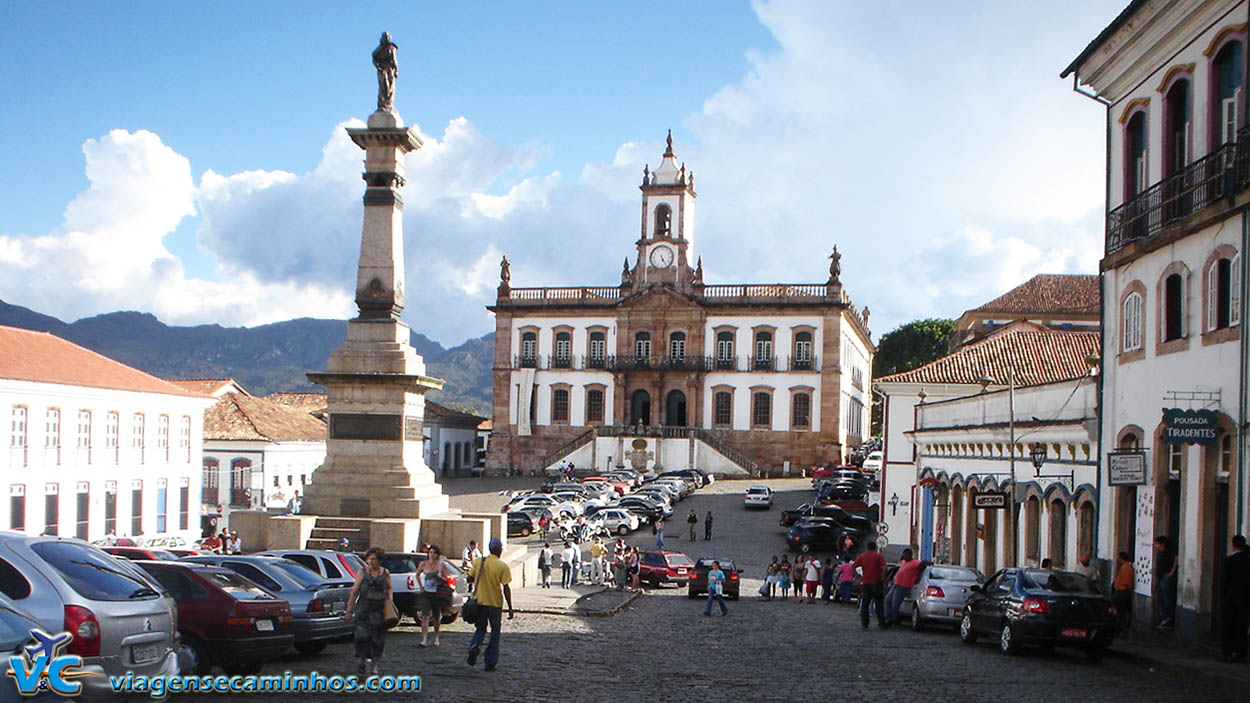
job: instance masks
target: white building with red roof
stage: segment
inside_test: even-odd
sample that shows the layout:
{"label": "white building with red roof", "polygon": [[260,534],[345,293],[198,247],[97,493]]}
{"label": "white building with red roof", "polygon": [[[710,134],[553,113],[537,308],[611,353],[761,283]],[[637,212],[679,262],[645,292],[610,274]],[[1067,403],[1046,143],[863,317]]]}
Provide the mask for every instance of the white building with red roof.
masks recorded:
{"label": "white building with red roof", "polygon": [[208,395],[172,384],[48,333],[0,326],[0,411],[8,415],[7,451],[0,455],[0,470],[9,499],[0,503],[0,527],[28,534],[56,534],[97,541],[111,535],[148,538],[175,536],[191,541],[199,536],[200,477],[204,410],[214,402]]}

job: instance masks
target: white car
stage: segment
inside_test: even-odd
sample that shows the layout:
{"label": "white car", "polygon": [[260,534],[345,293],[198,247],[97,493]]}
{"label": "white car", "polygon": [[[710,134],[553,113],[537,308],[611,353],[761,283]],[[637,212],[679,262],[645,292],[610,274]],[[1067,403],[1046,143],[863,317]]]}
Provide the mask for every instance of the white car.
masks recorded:
{"label": "white car", "polygon": [[585,510],[579,503],[557,500],[553,496],[543,495],[531,495],[506,506],[504,512],[513,509],[531,506],[536,506],[546,508],[556,515],[563,513],[573,516],[582,514]]}
{"label": "white car", "polygon": [[618,508],[609,508],[598,512],[588,520],[589,524],[602,524],[607,531],[616,533],[623,536],[634,530],[638,529],[641,523],[636,515],[624,509]]}
{"label": "white car", "polygon": [[756,485],[748,488],[745,495],[744,502],[744,507],[748,509],[762,507],[766,509],[771,509],[772,503],[772,491],[769,487],[761,485]]}
{"label": "white car", "polygon": [[883,461],[883,453],[880,451],[872,451],[865,459],[862,468],[865,472],[875,475],[879,475]]}

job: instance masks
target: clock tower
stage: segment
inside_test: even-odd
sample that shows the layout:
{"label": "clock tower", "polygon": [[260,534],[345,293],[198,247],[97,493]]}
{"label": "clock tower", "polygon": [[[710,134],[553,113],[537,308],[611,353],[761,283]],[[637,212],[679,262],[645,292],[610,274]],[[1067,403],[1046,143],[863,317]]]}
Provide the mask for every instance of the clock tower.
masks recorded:
{"label": "clock tower", "polygon": [[693,172],[687,172],[684,164],[677,165],[670,129],[666,141],[666,147],[660,166],[653,172],[646,166],[640,188],[642,195],[640,238],[637,242],[637,259],[632,274],[633,281],[640,286],[666,284],[688,292],[694,281],[693,253],[692,249],[695,219],[695,198]]}

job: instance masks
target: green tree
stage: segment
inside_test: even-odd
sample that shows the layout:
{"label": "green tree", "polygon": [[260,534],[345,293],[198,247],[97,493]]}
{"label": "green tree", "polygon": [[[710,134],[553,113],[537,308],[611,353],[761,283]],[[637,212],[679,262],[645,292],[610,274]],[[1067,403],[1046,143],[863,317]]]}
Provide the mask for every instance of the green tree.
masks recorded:
{"label": "green tree", "polygon": [[873,375],[874,379],[914,369],[946,355],[948,340],[954,328],[954,320],[949,319],[931,318],[908,322],[882,336],[879,343],[873,366]]}

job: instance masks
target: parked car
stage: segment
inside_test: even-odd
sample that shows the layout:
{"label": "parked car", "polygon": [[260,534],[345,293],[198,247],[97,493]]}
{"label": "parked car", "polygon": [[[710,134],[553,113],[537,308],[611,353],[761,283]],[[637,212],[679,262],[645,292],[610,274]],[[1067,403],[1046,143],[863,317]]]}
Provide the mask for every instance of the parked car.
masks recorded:
{"label": "parked car", "polygon": [[1095,585],[1085,576],[1072,572],[1035,569],[1008,568],[995,573],[983,585],[971,588],[972,592],[964,607],[959,629],[961,640],[971,644],[982,634],[997,634],[1000,652],[1010,655],[1016,654],[1024,644],[1060,645],[1081,647],[1090,660],[1100,660],[1113,640],[1116,629],[1116,609],[1109,598],[1099,593]]}
{"label": "parked car", "polygon": [[220,666],[227,675],[247,675],[259,673],[266,661],[274,659],[293,644],[293,618],[289,602],[274,595],[237,573],[225,568],[184,562],[144,561],[137,564],[157,580],[177,603],[177,622],[183,650],[187,656],[183,673],[208,674],[214,666]]}
{"label": "parked car", "polygon": [[552,524],[553,518],[552,512],[548,509],[540,506],[527,506],[516,509],[515,511],[529,515],[532,520],[533,529],[540,531],[544,527],[548,527]]}
{"label": "parked car", "polygon": [[246,555],[202,555],[188,558],[183,561],[221,566],[236,572],[289,602],[293,617],[293,647],[304,655],[316,655],[332,642],[349,639],[353,631],[353,624],[343,619],[350,587],[330,584],[323,578],[296,562],[275,557]]}
{"label": "parked car", "polygon": [[762,507],[766,509],[771,509],[772,505],[772,490],[768,486],[758,485],[749,487],[746,492],[744,499],[744,507],[747,509]]}
{"label": "parked car", "polygon": [[862,467],[865,472],[879,474],[883,464],[883,452],[878,450],[870,452],[865,459]]}
{"label": "parked car", "polygon": [[727,598],[738,599],[739,595],[741,571],[737,569],[733,561],[725,558],[702,557],[696,561],[688,583],[688,598],[695,598],[702,594],[706,595],[708,588],[707,574],[711,569],[713,562],[719,562],[722,571],[725,575],[723,586],[723,596]]}
{"label": "parked car", "polygon": [[190,546],[187,540],[181,536],[173,535],[158,535],[143,539],[143,546],[149,548],[159,548],[163,549],[182,548]]}
{"label": "parked car", "polygon": [[80,679],[85,696],[113,696],[108,677],[130,674],[164,678],[178,674],[178,637],[175,629],[176,603],[160,591],[160,585],[131,561],[119,559],[83,541],[47,536],[35,537],[0,531],[0,591],[39,623],[40,627],[48,633],[69,632],[74,636],[63,653],[83,657],[82,671],[93,673]]}
{"label": "parked car", "polygon": [[657,496],[670,506],[678,502],[679,498],[679,492],[675,487],[666,484],[650,483],[635,491],[632,495],[652,495]]}
{"label": "parked car", "polygon": [[689,478],[695,482],[696,487],[703,487],[711,483],[713,479],[708,475],[694,469],[682,469],[662,472],[656,477],[661,479],[672,477]]}
{"label": "parked car", "polygon": [[[8,655],[0,658],[0,680],[9,680],[11,676],[11,655],[21,656],[24,647],[34,643],[32,629],[43,629],[42,625],[32,616],[6,597],[0,595],[0,651]],[[0,685],[0,703],[45,703],[53,700],[64,701],[63,697],[50,690],[44,691],[29,697],[21,695],[14,685]]]}
{"label": "parked car", "polygon": [[526,511],[518,509],[509,511],[506,515],[507,537],[524,536],[530,536],[537,528],[536,520]]}
{"label": "parked car", "polygon": [[165,550],[174,555],[180,559],[185,557],[198,555],[204,553],[202,550],[188,547],[179,547],[175,548],[169,548]]}
{"label": "parked car", "polygon": [[802,504],[798,509],[783,511],[779,522],[782,527],[789,527],[802,518],[819,517],[830,518],[842,526],[853,530],[861,536],[868,534],[872,531],[872,522],[866,518],[851,513],[837,505],[824,505],[814,506],[810,504]]}
{"label": "parked car", "polygon": [[518,501],[512,502],[505,506],[501,512],[507,512],[511,510],[532,506],[547,508],[557,515],[562,513],[574,516],[581,514],[583,508],[573,503],[555,500],[552,495],[539,494],[527,496]]}
{"label": "parked car", "polygon": [[337,585],[353,586],[357,575],[364,567],[364,561],[355,553],[324,550],[270,550],[256,553],[256,556],[267,556],[288,559],[305,567],[322,577],[326,582]]}
{"label": "parked car", "polygon": [[660,504],[642,497],[629,496],[617,503],[616,507],[627,510],[635,515],[639,517],[640,521],[647,524],[652,523],[664,516],[664,511]]}
{"label": "parked car", "polygon": [[624,508],[617,507],[613,508],[606,508],[597,512],[587,523],[592,529],[597,526],[602,526],[604,530],[623,536],[639,528],[641,523],[638,517]]}
{"label": "parked car", "polygon": [[641,476],[633,472],[625,470],[620,470],[604,475],[610,479],[620,481],[627,484],[631,490],[640,487],[643,482]]}
{"label": "parked car", "polygon": [[[393,597],[397,609],[402,615],[407,614],[415,620],[419,620],[419,609],[417,598],[420,588],[417,578],[418,567],[427,558],[425,553],[387,553],[381,565],[391,573]],[[454,592],[450,611],[442,615],[441,624],[450,624],[456,620],[464,603],[468,597],[468,578],[460,568],[444,555],[442,559],[452,577],[451,584]]]}
{"label": "parked car", "polygon": [[167,550],[133,547],[103,547],[104,551],[114,556],[136,561],[141,560],[152,560],[175,561],[181,557]]}
{"label": "parked car", "polygon": [[[695,562],[688,556],[682,552],[663,550],[646,550],[640,552],[640,567],[639,576],[640,582],[650,584],[653,588],[665,583],[673,583],[679,586],[688,584],[694,572]],[[706,590],[706,574],[703,588]]]}
{"label": "parked car", "polygon": [[695,489],[693,482],[688,479],[681,477],[671,477],[667,478],[659,478],[649,484],[653,486],[671,486],[675,491],[677,496],[677,500],[683,500],[693,494]]}
{"label": "parked car", "polygon": [[831,518],[803,518],[791,526],[787,532],[786,540],[790,549],[803,553],[818,551],[840,551],[845,537],[849,534],[857,547],[863,537],[844,527]]}
{"label": "parked car", "polygon": [[[978,570],[970,567],[950,565],[933,565],[925,568],[918,582],[911,590],[906,600],[911,602],[911,620],[914,629],[919,630],[930,624],[940,623],[957,627],[962,619],[964,604],[972,592],[971,588],[984,582],[984,575]],[[905,604],[899,612],[907,612]]]}
{"label": "parked car", "polygon": [[632,488],[631,484],[604,476],[592,476],[581,479],[581,482],[584,486],[592,484],[600,485],[610,489],[618,496],[622,496]]}

